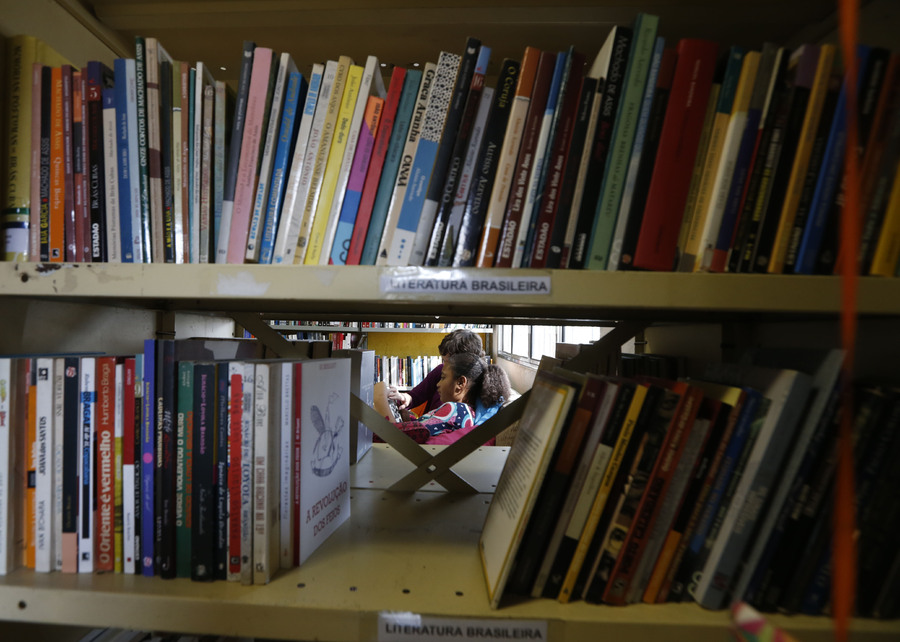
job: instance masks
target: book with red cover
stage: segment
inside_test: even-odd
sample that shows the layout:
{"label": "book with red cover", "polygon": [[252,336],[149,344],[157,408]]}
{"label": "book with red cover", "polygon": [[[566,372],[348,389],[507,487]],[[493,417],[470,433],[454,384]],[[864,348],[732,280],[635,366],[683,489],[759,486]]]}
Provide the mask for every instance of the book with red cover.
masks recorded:
{"label": "book with red cover", "polygon": [[396,116],[406,74],[406,68],[395,66],[392,71],[385,100],[368,166],[346,260],[346,265],[359,265],[379,183]]}
{"label": "book with red cover", "polygon": [[541,124],[555,65],[556,54],[543,50],[539,58],[521,143],[503,221],[501,233],[494,265],[498,267],[519,267],[512,265],[517,239],[522,218],[522,210],[525,205],[530,176],[535,163],[534,155],[540,133]]}
{"label": "book with red cover", "polygon": [[699,39],[682,39],[677,46],[678,57],[667,109],[648,192],[633,262],[634,268],[667,271],[673,268],[678,237],[710,91],[712,85],[718,48],[715,42]]}
{"label": "book with red cover", "polygon": [[63,144],[64,140],[63,129],[63,84],[61,67],[51,67],[51,84],[50,101],[51,105],[50,120],[50,162],[49,167],[50,177],[49,206],[49,236],[48,241],[49,261],[54,262],[62,262],[66,259],[65,246],[65,226],[64,199],[65,185]]}
{"label": "book with red cover", "polygon": [[702,391],[683,381],[664,383],[668,388],[679,395],[679,400],[650,474],[615,565],[606,584],[603,601],[610,604],[621,605],[628,603],[632,590],[631,583],[636,581],[639,564],[649,545],[649,537],[664,502],[679,502],[680,498],[668,496],[667,492],[672,483],[673,475],[679,463],[692,430],[703,396]]}
{"label": "book with red cover", "polygon": [[[562,186],[568,160],[572,136],[578,114],[585,63],[585,55],[571,48],[567,60],[568,69],[561,86],[559,121],[555,130],[546,166],[547,176],[535,226],[535,235],[529,267],[546,267],[550,253],[553,231],[558,224],[564,229],[566,221],[558,221],[558,211]],[[560,246],[557,256],[562,251]]]}

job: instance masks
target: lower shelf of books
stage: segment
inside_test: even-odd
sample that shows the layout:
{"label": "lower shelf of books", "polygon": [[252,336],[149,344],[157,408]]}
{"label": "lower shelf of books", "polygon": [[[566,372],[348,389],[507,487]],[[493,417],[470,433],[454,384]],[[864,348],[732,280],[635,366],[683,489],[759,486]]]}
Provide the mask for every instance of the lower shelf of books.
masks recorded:
{"label": "lower shelf of books", "polygon": [[[706,611],[693,604],[635,605],[620,608],[580,603],[560,604],[549,599],[529,600],[490,610],[477,544],[491,495],[488,491],[468,495],[440,492],[440,486],[409,494],[384,491],[411,466],[390,447],[376,444],[354,469],[350,519],[299,568],[281,572],[266,586],[244,586],[229,582],[203,583],[111,574],[98,575],[42,574],[20,569],[0,579],[0,638],[4,620],[79,626],[104,626],[146,630],[253,637],[257,639],[358,641],[395,639],[385,631],[385,615],[400,613],[418,614],[466,629],[466,622],[519,620],[546,623],[547,640],[663,640],[684,639],[717,641],[728,639],[729,616],[726,611]],[[508,448],[481,448],[453,469],[481,492],[496,483]],[[772,620],[804,642],[834,638],[828,618],[777,617]],[[900,622],[858,620],[853,623],[853,640],[896,640],[900,634]]]}

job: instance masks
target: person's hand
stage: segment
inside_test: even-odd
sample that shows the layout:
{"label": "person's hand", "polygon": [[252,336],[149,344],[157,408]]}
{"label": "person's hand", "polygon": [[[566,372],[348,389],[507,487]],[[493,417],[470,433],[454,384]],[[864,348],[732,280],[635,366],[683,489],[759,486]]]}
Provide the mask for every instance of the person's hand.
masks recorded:
{"label": "person's hand", "polygon": [[397,405],[398,409],[404,409],[408,407],[411,402],[411,397],[409,394],[399,391],[396,386],[389,386],[387,391],[388,399],[394,401]]}

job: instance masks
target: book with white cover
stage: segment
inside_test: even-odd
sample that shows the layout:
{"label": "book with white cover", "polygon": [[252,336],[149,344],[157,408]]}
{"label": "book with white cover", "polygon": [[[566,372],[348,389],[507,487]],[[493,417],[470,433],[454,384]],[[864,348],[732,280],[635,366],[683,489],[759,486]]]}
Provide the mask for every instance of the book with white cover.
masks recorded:
{"label": "book with white cover", "polygon": [[281,370],[290,370],[291,363],[278,361],[268,361],[255,363],[255,385],[253,481],[253,584],[267,584],[278,570],[280,565],[279,491],[280,467],[279,451],[281,430],[281,405],[279,399],[281,392]]}
{"label": "book with white cover", "polygon": [[51,520],[52,490],[53,486],[52,463],[53,379],[53,358],[41,358],[35,359],[36,375],[36,409],[35,426],[37,457],[35,488],[35,572],[50,572],[52,568]]}
{"label": "book with white cover", "polygon": [[300,565],[304,563],[309,557],[350,515],[349,470],[349,430],[350,360],[329,358],[303,361],[295,372],[295,389],[299,395],[301,441],[299,469],[300,478],[299,527],[298,540]]}
{"label": "book with white cover", "polygon": [[111,263],[121,263],[122,251],[119,203],[119,179],[117,151],[116,93],[114,89],[104,89],[102,95],[102,135],[104,159],[105,205],[104,203],[107,241],[107,260]]}
{"label": "book with white cover", "polygon": [[293,472],[294,391],[293,381],[294,363],[288,363],[281,368],[280,379],[277,383],[279,411],[277,434],[279,452],[278,489],[279,552],[279,563],[281,568],[285,569],[293,567],[293,534],[292,530],[293,488],[292,478]]}
{"label": "book with white cover", "polygon": [[479,548],[489,596],[491,608],[498,608],[511,570],[562,429],[565,424],[569,408],[576,396],[576,388],[562,378],[543,370],[538,370],[519,427],[516,439],[509,452],[486,517],[479,543]]}
{"label": "book with white cover", "polygon": [[15,447],[13,440],[13,431],[11,430],[13,375],[12,358],[6,357],[0,357],[0,575],[5,575],[14,568],[14,559],[13,552],[15,548],[12,531],[13,521],[13,516],[11,507],[13,494],[12,483],[12,464],[11,455]]}

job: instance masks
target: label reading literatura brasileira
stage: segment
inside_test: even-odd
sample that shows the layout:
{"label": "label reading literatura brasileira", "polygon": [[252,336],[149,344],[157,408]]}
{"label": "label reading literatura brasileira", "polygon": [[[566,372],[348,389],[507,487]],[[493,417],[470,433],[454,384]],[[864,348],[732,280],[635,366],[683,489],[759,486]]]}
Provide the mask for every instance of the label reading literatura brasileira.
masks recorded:
{"label": "label reading literatura brasileira", "polygon": [[524,295],[551,295],[551,278],[547,276],[508,276],[474,275],[470,272],[451,270],[432,272],[418,270],[406,272],[401,270],[384,274],[380,276],[380,289],[382,294],[473,294],[496,295],[501,294]]}
{"label": "label reading literatura brasileira", "polygon": [[444,618],[423,616],[407,612],[381,612],[379,616],[378,642],[445,642],[449,641],[468,642],[494,642],[504,640],[510,641],[547,640],[547,622],[540,620]]}

